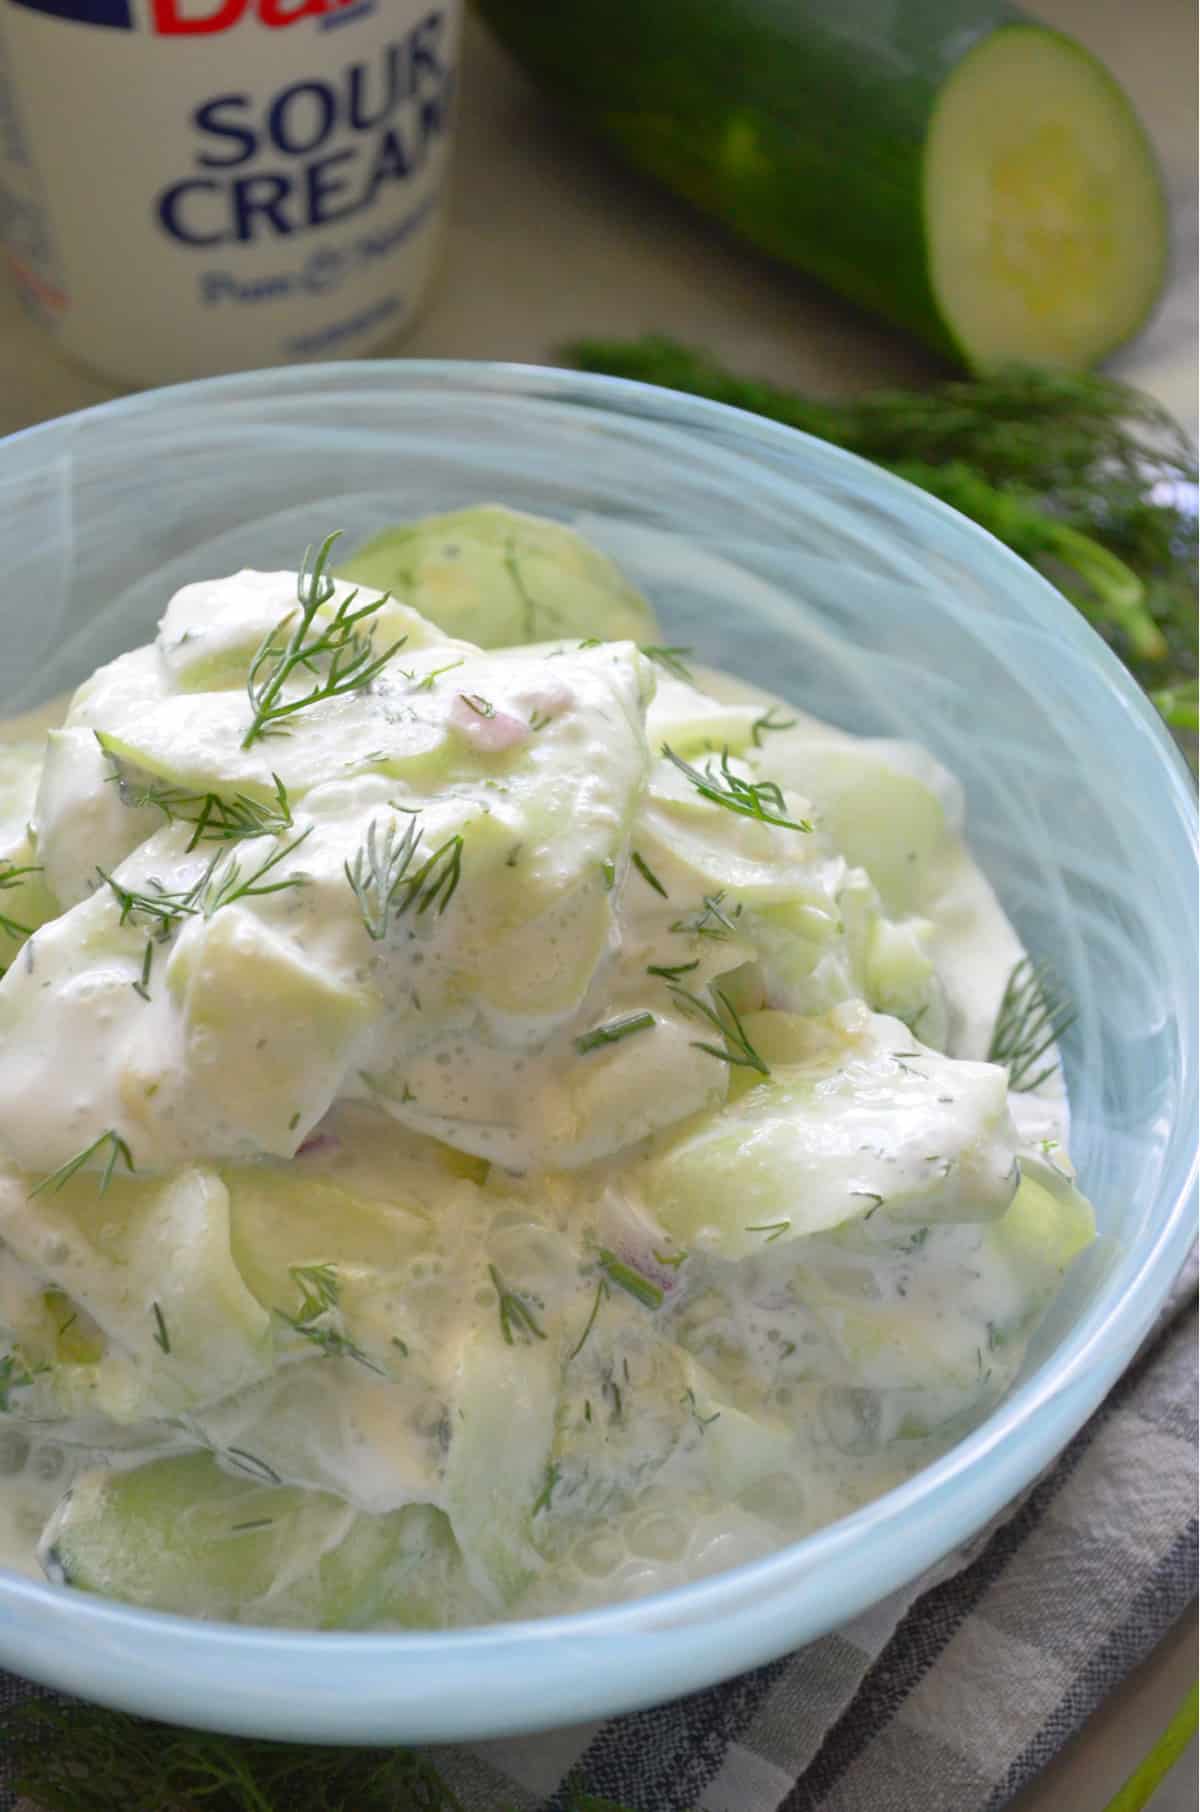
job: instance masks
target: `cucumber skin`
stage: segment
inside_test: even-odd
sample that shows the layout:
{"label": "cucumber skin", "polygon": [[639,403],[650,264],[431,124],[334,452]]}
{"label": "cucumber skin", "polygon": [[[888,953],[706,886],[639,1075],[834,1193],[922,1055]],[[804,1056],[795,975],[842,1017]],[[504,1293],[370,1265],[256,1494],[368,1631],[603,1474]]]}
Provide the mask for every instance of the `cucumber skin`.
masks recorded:
{"label": "cucumber skin", "polygon": [[[478,0],[479,8],[504,44],[555,99],[614,144],[635,164],[766,252],[800,267],[871,312],[886,318],[957,364],[971,361],[937,303],[928,272],[924,211],[925,141],[938,92],[965,55],[993,32],[1016,26],[1071,43],[1002,0],[909,0],[868,9],[852,0]],[[878,26],[862,16],[877,9]]]}

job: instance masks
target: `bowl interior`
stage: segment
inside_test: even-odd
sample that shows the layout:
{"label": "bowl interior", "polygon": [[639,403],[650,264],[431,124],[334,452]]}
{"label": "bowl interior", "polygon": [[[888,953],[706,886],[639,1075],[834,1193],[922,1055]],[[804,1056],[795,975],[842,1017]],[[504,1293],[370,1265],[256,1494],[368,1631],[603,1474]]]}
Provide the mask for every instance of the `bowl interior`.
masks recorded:
{"label": "bowl interior", "polygon": [[[1189,777],[1149,706],[1078,616],[1022,563],[952,512],[845,454],[734,412],[622,383],[519,368],[397,362],[259,374],[150,394],[31,431],[0,445],[0,508],[8,577],[0,651],[0,710],[29,709],[152,632],[177,585],[244,566],[296,566],[306,544],[339,527],[347,549],[391,521],[487,499],[563,518],[605,547],[653,599],[671,640],[855,732],[919,740],[965,783],[970,842],[1029,949],[1052,960],[1080,1010],[1066,1045],[1075,1159],[1104,1234],[1049,1315],[1027,1365],[1026,1383],[975,1440],[1007,1456],[988,1493],[966,1489],[962,1452],[945,1478],[914,1480],[894,1514],[910,1516],[949,1482],[959,1499],[921,1551],[898,1538],[882,1572],[861,1573],[831,1600],[805,1593],[822,1537],[793,1550],[791,1641],[815,1634],[947,1548],[1032,1476],[1049,1443],[1070,1434],[1140,1337],[1188,1244],[1186,1196],[1194,1156],[1196,1050],[1194,810]],[[676,1593],[668,1623],[715,1615],[713,1595],[703,1586]],[[1054,1436],[1044,1406],[1086,1374]],[[707,1679],[745,1660],[717,1647]],[[1040,1446],[1028,1431],[1042,1413]]]}

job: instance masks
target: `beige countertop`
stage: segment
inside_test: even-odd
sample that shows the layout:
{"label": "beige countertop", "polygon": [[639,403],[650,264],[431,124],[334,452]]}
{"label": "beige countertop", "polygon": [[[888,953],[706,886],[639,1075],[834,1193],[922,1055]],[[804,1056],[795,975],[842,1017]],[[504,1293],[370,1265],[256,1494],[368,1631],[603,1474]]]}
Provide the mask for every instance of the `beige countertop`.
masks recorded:
{"label": "beige countertop", "polygon": [[[550,362],[563,339],[583,333],[622,335],[658,330],[704,345],[735,367],[825,394],[920,379],[934,370],[930,361],[888,331],[862,318],[805,280],[749,253],[579,139],[550,114],[507,60],[477,29],[468,40],[454,197],[444,266],[427,313],[401,349],[415,355],[501,358]],[[1186,0],[1039,0],[1034,10],[1096,49],[1128,87],[1159,148],[1172,198],[1176,259],[1166,295],[1147,331],[1114,361],[1113,370],[1155,394],[1196,431],[1196,21]],[[1013,1812],[1098,1812],[1165,1726],[1195,1672],[1196,1628],[1193,1615],[1170,1637],[1013,1808]],[[105,399],[116,390],[65,365],[7,291],[0,288],[0,434]],[[1197,1796],[1195,1748],[1153,1800],[1154,1812],[1194,1812]]]}

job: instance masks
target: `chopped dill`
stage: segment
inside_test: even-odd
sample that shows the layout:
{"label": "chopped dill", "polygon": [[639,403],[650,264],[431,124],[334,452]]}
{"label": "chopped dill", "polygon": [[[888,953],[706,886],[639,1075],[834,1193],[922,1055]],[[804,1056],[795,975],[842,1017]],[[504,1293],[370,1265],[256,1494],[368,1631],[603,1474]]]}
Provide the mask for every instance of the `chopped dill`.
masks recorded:
{"label": "chopped dill", "polygon": [[150,1002],[149,984],[155,947],[153,939],[148,937],[145,945],[142,966],[139,979],[131,984],[135,992],[144,1000]]}
{"label": "chopped dill", "polygon": [[135,1168],[129,1146],[113,1129],[109,1129],[58,1169],[40,1181],[29,1191],[27,1200],[44,1193],[55,1193],[107,1145],[108,1154],[100,1175],[97,1194],[104,1195],[111,1183],[118,1160],[122,1161],[129,1172],[133,1173]]}
{"label": "chopped dill", "polygon": [[[18,867],[5,863],[0,865],[0,891],[9,890],[16,886],[25,876],[42,872],[40,865],[29,865]],[[32,928],[0,912],[0,929],[15,940],[32,936]]]}
{"label": "chopped dill", "polygon": [[1055,1060],[1037,1070],[1037,1066],[1074,1024],[1077,1014],[1049,963],[1024,957],[1014,966],[1007,980],[987,1054],[988,1060],[1008,1067],[1010,1088],[1017,1092],[1031,1092],[1056,1073],[1058,1066]]}
{"label": "chopped dill", "polygon": [[733,1066],[751,1068],[765,1076],[770,1076],[769,1067],[751,1043],[739,1014],[723,990],[713,984],[711,990],[722,1010],[716,1009],[677,983],[668,983],[672,996],[685,1012],[700,1012],[722,1036],[725,1044],[720,1048],[708,1042],[692,1040],[693,1046]]}
{"label": "chopped dill", "polygon": [[664,1299],[664,1292],[662,1288],[633,1267],[626,1264],[608,1249],[600,1248],[598,1255],[599,1261],[608,1279],[645,1306],[654,1309],[660,1308]]}
{"label": "chopped dill", "polygon": [[751,727],[752,740],[755,747],[761,747],[763,734],[769,732],[784,731],[796,726],[798,719],[784,719],[778,722],[774,721],[776,707],[772,706],[767,712],[755,720]]}
{"label": "chopped dill", "polygon": [[275,1313],[294,1332],[319,1348],[325,1356],[351,1359],[380,1376],[388,1375],[362,1349],[339,1328],[333,1325],[330,1318],[339,1314],[340,1286],[335,1265],[326,1263],[289,1267],[289,1274],[302,1295],[300,1307],[294,1314],[276,1308]]}
{"label": "chopped dill", "polygon": [[567,1357],[568,1363],[576,1357],[586,1343],[594,1324],[602,1301],[608,1294],[607,1280],[603,1278],[598,1281],[591,1310],[579,1340]]}
{"label": "chopped dill", "polygon": [[281,1475],[265,1461],[252,1453],[238,1447],[231,1446],[222,1450],[223,1457],[233,1461],[235,1467],[262,1481],[274,1485],[281,1485],[283,1481]]}
{"label": "chopped dill", "polygon": [[546,1466],[543,1486],[532,1507],[531,1515],[536,1516],[539,1512],[549,1509],[552,1495],[560,1477],[560,1469],[557,1463],[548,1462]]}
{"label": "chopped dill", "polygon": [[415,680],[415,673],[401,669],[404,677],[415,682],[412,690],[420,692],[432,692],[436,680],[446,673],[456,669],[464,664],[464,659],[460,658],[430,671],[419,680]]}
{"label": "chopped dill", "polygon": [[241,792],[227,799],[213,791],[201,793],[152,781],[138,787],[127,777],[124,764],[111,748],[109,738],[96,731],[97,740],[114,769],[111,779],[117,782],[123,803],[131,807],[153,806],[162,811],[168,822],[184,821],[194,827],[185,853],[192,853],[199,843],[236,841],[268,834],[279,834],[292,828],[293,818],[287,791],[278,774],[272,774],[275,788],[274,803],[263,803]]}
{"label": "chopped dill", "polygon": [[120,908],[118,924],[145,922],[149,927],[149,935],[161,942],[168,938],[175,927],[183,918],[196,915],[200,910],[200,895],[211,873],[211,867],[195,886],[187,890],[167,891],[155,877],[149,877],[146,890],[129,888],[117,882],[111,874],[98,866],[96,871],[100,878],[110,889]]}
{"label": "chopped dill", "polygon": [[152,1310],[155,1322],[154,1340],[164,1354],[169,1354],[171,1350],[171,1344],[164,1316],[159,1303],[155,1300],[152,1304]]}
{"label": "chopped dill", "polygon": [[616,1018],[574,1039],[575,1050],[580,1054],[586,1054],[596,1049],[613,1044],[638,1033],[653,1028],[657,1022],[654,1014],[647,1011],[640,1011]]}
{"label": "chopped dill", "polygon": [[741,903],[736,903],[728,913],[722,908],[726,897],[726,891],[722,889],[714,894],[702,896],[701,907],[689,917],[675,922],[670,926],[671,932],[700,936],[720,941],[735,933],[737,929],[736,920],[741,914]]}
{"label": "chopped dill", "polygon": [[808,833],[814,828],[809,820],[793,820],[785,815],[785,799],[777,783],[767,781],[749,782],[738,775],[729,767],[729,749],[722,750],[719,771],[710,760],[703,772],[682,758],[664,743],[661,752],[708,801],[729,811],[765,824]]}
{"label": "chopped dill", "polygon": [[707,1427],[720,1418],[720,1411],[716,1411],[707,1416],[701,1416],[696,1400],[694,1389],[688,1387],[679,1401],[688,1407],[690,1413],[701,1433],[705,1431]]}
{"label": "chopped dill", "polygon": [[416,869],[411,868],[422,838],[419,815],[410,813],[403,835],[398,835],[398,824],[394,818],[380,838],[377,820],[372,820],[352,863],[344,863],[345,876],[357,901],[367,934],[374,941],[383,940],[391,917],[401,918],[415,903],[419,915],[436,906],[439,917],[451,900],[460,880],[463,837],[459,833],[448,839]]}
{"label": "chopped dill", "polygon": [[239,861],[231,856],[221,858],[210,873],[200,896],[200,904],[205,918],[211,918],[217,911],[242,899],[268,895],[305,885],[306,877],[300,872],[265,883],[265,878],[306,841],[313,827],[311,825],[289,844],[275,849],[244,879]]}
{"label": "chopped dill", "polygon": [[489,1264],[488,1269],[493,1286],[497,1292],[500,1327],[503,1339],[507,1345],[515,1345],[515,1333],[525,1338],[545,1339],[546,1335],[525,1299],[520,1295],[508,1288],[494,1264]]}
{"label": "chopped dill", "polygon": [[694,651],[688,646],[641,645],[640,652],[645,656],[662,667],[676,678],[689,685],[694,685],[695,681],[690,671],[684,663],[683,657],[690,657]]}
{"label": "chopped dill", "polygon": [[669,898],[668,891],[651,869],[638,851],[634,850],[631,855],[632,864],[650,887],[664,899]]}
{"label": "chopped dill", "polygon": [[[284,720],[318,703],[365,688],[380,673],[407,638],[401,637],[381,655],[376,655],[370,633],[362,634],[359,625],[376,614],[387,600],[386,593],[355,610],[351,608],[359,593],[356,589],[343,598],[333,616],[312,634],[317,611],[335,596],[335,586],[326,569],[337,531],[324,539],[313,562],[311,546],[306,550],[297,582],[297,609],[291,611],[265,635],[251,662],[245,685],[253,717],[240,745],[248,749],[259,737],[287,733],[290,727]],[[310,690],[297,698],[284,699],[286,682],[302,670],[314,678]],[[323,675],[316,663],[324,657],[329,662]]]}

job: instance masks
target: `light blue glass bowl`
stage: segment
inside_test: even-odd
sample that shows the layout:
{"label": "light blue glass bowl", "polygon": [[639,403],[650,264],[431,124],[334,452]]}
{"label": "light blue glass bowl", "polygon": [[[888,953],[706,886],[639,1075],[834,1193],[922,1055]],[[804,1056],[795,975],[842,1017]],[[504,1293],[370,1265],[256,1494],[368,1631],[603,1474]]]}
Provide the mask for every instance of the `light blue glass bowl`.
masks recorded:
{"label": "light blue glass bowl", "polygon": [[1188,774],[1153,712],[1113,656],[1049,586],[980,529],[916,490],[827,445],[730,409],[615,380],[516,366],[393,362],[303,368],[233,377],[146,394],[30,430],[0,445],[0,499],[7,599],[0,651],[0,700],[7,712],[32,706],[151,633],[176,586],[242,566],[294,566],[305,543],[340,525],[348,547],[393,520],[489,498],[579,523],[653,596],[670,638],[852,730],[920,740],[965,782],[972,844],[1029,947],[1053,959],[1081,1010],[1066,1051],[1074,1121],[1072,1148],[1103,1233],[1047,1319],[1021,1379],[993,1415],[938,1462],[862,1510],[769,1558],[669,1593],[581,1615],[435,1635],[275,1633],[141,1612],[0,1572],[0,1663],[55,1686],[143,1713],[236,1732],[342,1742],[479,1737],[550,1726],[659,1701],[767,1660],[848,1619],[962,1543],[1036,1476],[1096,1407],[1148,1329],[1192,1241],[1197,1075],[1195,802]]}

